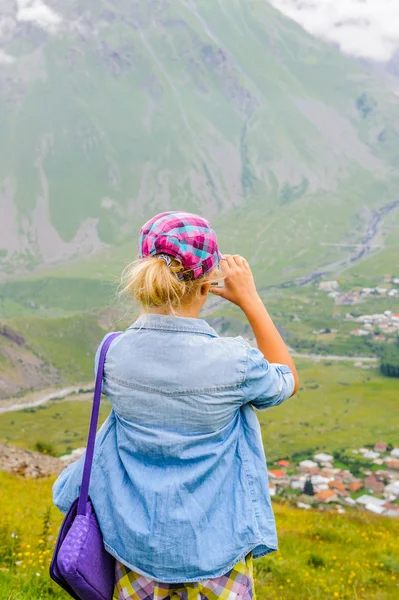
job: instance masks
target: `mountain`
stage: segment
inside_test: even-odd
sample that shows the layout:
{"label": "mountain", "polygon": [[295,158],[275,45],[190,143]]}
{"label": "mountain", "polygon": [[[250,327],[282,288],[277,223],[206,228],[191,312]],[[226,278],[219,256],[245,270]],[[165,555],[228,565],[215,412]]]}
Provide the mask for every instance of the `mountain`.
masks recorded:
{"label": "mountain", "polygon": [[[157,211],[179,208],[201,212],[213,220],[225,250],[244,252],[268,282],[285,282],[348,258],[348,244],[362,243],[375,213],[399,199],[399,110],[397,96],[358,63],[312,37],[263,0],[82,0],[35,2],[0,0],[0,257],[3,273],[9,274],[100,253],[132,239],[142,221]],[[389,231],[399,226],[392,216]],[[383,226],[379,241],[384,244]]]}

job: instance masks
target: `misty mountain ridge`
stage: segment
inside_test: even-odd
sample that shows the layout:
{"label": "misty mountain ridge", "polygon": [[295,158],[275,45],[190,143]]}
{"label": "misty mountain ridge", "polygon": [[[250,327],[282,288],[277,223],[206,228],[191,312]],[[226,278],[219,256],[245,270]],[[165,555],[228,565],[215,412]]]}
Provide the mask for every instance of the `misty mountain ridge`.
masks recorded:
{"label": "misty mountain ridge", "polygon": [[[371,214],[398,199],[399,109],[396,95],[359,64],[309,35],[266,2],[257,1],[153,0],[147,2],[75,0],[66,4],[59,1],[31,3],[20,0],[15,4],[0,0],[0,250],[4,271],[53,263],[97,252],[131,238],[142,221],[157,211],[179,208],[200,212],[215,221],[225,246],[231,237],[239,238],[239,250],[251,252],[253,260],[278,273],[288,261],[295,263],[291,270],[301,273],[342,257],[342,250],[320,243],[357,241],[364,236]],[[248,237],[258,242],[246,247]]]}

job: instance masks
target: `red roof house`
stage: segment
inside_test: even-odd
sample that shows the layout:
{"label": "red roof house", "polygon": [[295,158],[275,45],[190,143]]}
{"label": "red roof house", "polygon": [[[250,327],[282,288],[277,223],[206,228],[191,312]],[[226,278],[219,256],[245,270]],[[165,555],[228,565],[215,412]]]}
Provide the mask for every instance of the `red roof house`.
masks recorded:
{"label": "red roof house", "polygon": [[346,487],[342,482],[336,481],[335,480],[328,483],[329,487],[334,490],[340,495],[344,496],[348,496],[349,494]]}
{"label": "red roof house", "polygon": [[337,493],[334,491],[330,489],[328,489],[316,494],[315,498],[317,502],[321,502],[325,503],[336,502],[338,499]]}
{"label": "red roof house", "polygon": [[269,470],[268,473],[271,478],[278,479],[284,478],[288,475],[286,473],[280,470]]}
{"label": "red roof house", "polygon": [[275,463],[275,464],[281,467],[288,467],[290,466],[290,462],[286,460],[280,460]]}

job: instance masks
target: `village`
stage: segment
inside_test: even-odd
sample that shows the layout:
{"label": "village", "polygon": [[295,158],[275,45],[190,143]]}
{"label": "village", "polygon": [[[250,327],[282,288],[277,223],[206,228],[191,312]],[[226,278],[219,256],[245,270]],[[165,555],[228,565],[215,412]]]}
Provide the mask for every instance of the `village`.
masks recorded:
{"label": "village", "polygon": [[[356,316],[348,312],[345,316],[345,321],[352,321],[358,325],[349,332],[350,335],[359,337],[368,336],[375,341],[384,342],[394,342],[399,332],[399,313],[395,313],[389,309],[378,313]],[[358,304],[372,298],[399,298],[399,277],[394,277],[387,274],[384,278],[384,287],[365,287],[350,291],[340,292],[338,282],[334,280],[320,282],[318,288],[321,291],[327,293],[327,296],[333,298],[336,305],[351,305]],[[330,333],[336,333],[337,329],[322,329],[312,332],[316,335]]]}
{"label": "village", "polygon": [[350,335],[363,336],[367,336],[372,335],[374,340],[385,341],[388,335],[397,335],[399,332],[399,313],[391,313],[393,312],[388,310],[381,314],[362,315],[356,318],[349,314],[345,315],[347,320],[352,320],[358,323],[361,323],[361,327],[350,331]]}
{"label": "village", "polygon": [[342,514],[346,509],[363,510],[379,515],[395,518],[399,518],[399,448],[393,448],[384,442],[378,442],[373,447],[335,452],[333,455],[322,452],[302,460],[295,465],[293,461],[283,460],[276,461],[275,468],[268,470],[270,496],[287,500],[302,509],[334,510]]}
{"label": "village", "polygon": [[335,280],[320,282],[318,288],[319,290],[327,293],[328,297],[333,298],[336,305],[348,305],[357,304],[365,301],[370,298],[399,298],[399,278],[391,275],[384,275],[384,286],[368,287],[363,287],[359,289],[343,292],[339,291],[339,283]]}

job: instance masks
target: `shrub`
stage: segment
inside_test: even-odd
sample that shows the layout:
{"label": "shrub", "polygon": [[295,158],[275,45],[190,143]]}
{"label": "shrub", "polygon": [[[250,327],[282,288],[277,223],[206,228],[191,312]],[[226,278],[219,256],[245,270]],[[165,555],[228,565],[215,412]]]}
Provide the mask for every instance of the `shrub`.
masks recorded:
{"label": "shrub", "polygon": [[323,558],[320,555],[312,553],[309,557],[307,561],[307,564],[312,567],[317,568],[323,567],[325,566],[325,562]]}
{"label": "shrub", "polygon": [[37,441],[34,446],[34,450],[40,453],[51,456],[56,456],[56,452],[54,446],[50,443],[45,442],[41,441]]}

